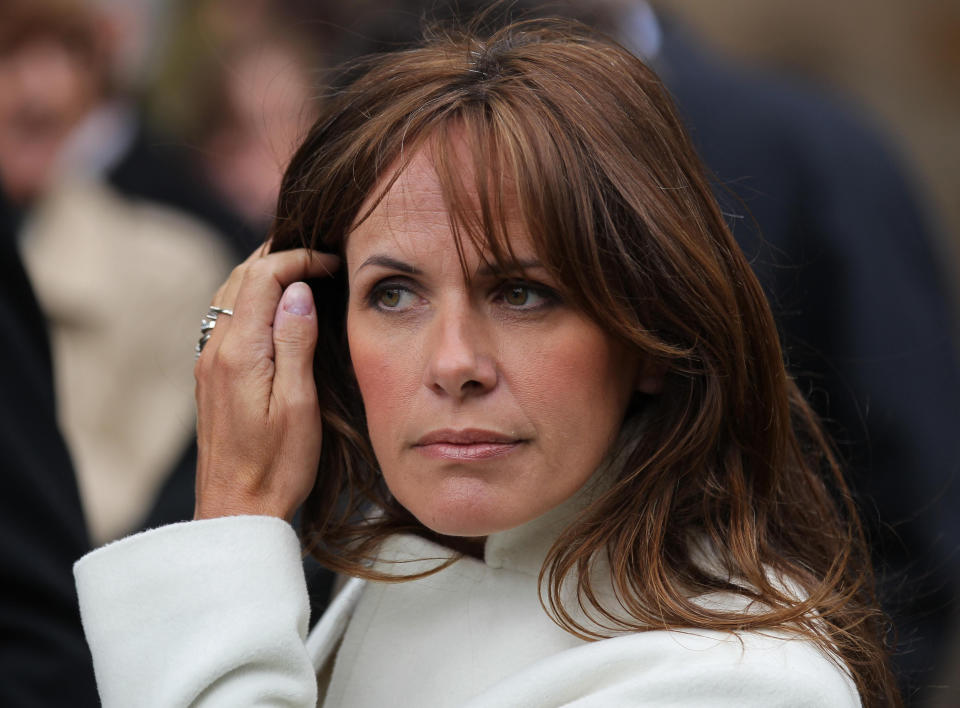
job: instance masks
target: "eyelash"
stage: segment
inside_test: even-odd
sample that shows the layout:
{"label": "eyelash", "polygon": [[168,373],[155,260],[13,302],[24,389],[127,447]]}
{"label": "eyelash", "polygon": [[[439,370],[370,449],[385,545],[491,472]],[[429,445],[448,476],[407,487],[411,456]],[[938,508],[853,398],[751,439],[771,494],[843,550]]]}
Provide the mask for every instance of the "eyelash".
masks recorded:
{"label": "eyelash", "polygon": [[559,298],[553,290],[542,285],[522,280],[512,280],[502,283],[498,288],[498,297],[504,302],[508,292],[514,289],[521,289],[525,290],[530,294],[537,296],[541,299],[541,302],[535,305],[507,305],[511,310],[523,312],[531,312],[540,311],[553,306],[559,302]]}
{"label": "eyelash", "polygon": [[[495,289],[497,300],[504,304],[507,309],[514,312],[538,312],[549,308],[559,303],[559,297],[553,289],[543,285],[523,280],[508,280],[499,284]],[[388,279],[375,284],[366,298],[367,306],[376,310],[387,313],[405,312],[407,310],[383,305],[380,299],[386,292],[397,291],[416,296],[416,291],[409,282]],[[534,305],[510,305],[505,302],[508,292],[514,289],[521,289],[526,290],[528,294],[539,297],[541,301]]]}
{"label": "eyelash", "polygon": [[416,294],[412,288],[405,284],[400,282],[387,280],[377,283],[372,289],[367,297],[367,303],[370,308],[385,312],[392,312],[403,311],[396,308],[386,307],[380,302],[380,298],[386,293],[390,291],[396,291],[410,293],[412,296]]}

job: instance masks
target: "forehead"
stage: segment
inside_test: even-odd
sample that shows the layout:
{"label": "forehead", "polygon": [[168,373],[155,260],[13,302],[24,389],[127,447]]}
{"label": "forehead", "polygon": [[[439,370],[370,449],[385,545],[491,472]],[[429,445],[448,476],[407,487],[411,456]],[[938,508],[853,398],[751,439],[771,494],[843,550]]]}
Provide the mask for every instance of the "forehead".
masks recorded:
{"label": "forehead", "polygon": [[375,202],[394,174],[396,168],[389,169],[375,187],[360,210],[360,215],[366,215],[362,222],[352,230],[345,243],[345,253],[348,265],[353,264],[375,252],[383,252],[398,255],[407,260],[416,260],[418,253],[434,251],[445,247],[454,248],[448,212],[438,175],[426,151],[420,150],[400,174],[380,200]]}
{"label": "forehead", "polygon": [[[364,215],[373,207],[365,221],[354,230],[362,232],[367,225],[380,229],[391,224],[399,226],[409,223],[446,224],[449,217],[443,188],[428,149],[421,147],[384,193],[382,193],[396,173],[397,167],[392,167],[385,172],[374,188],[359,212]],[[382,198],[376,204],[376,199],[382,194]],[[463,168],[470,164],[463,161]]]}
{"label": "forehead", "polygon": [[[448,144],[444,160],[446,180],[438,172],[436,156],[429,144],[421,146],[398,174],[396,166],[386,170],[359,211],[361,220],[346,238],[345,253],[348,262],[374,250],[388,249],[411,255],[450,250],[456,252],[456,240],[461,241],[466,255],[487,255],[489,247],[472,245],[489,243],[489,237],[476,238],[481,213],[480,202],[475,185],[473,159],[468,145],[462,139]],[[515,199],[508,193],[500,206],[510,247],[518,257],[532,256],[532,246]],[[453,219],[458,225],[458,234],[453,233],[450,202],[451,189],[458,192],[457,213]]]}

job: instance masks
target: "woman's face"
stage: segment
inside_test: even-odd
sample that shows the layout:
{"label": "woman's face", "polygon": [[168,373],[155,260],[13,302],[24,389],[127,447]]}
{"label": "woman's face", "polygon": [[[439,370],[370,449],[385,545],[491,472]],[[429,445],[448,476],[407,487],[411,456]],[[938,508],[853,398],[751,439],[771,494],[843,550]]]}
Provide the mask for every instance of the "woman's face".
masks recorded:
{"label": "woman's face", "polygon": [[346,249],[349,289],[347,331],[353,368],[360,387],[373,448],[392,495],[427,527],[441,534],[476,537],[516,527],[554,508],[575,493],[597,468],[619,430],[638,375],[638,360],[585,315],[558,299],[557,286],[540,264],[519,218],[512,220],[511,243],[525,272],[507,273],[492,271],[468,244],[464,250],[471,282],[464,277],[437,176],[427,154],[421,150],[373,212],[348,238]]}

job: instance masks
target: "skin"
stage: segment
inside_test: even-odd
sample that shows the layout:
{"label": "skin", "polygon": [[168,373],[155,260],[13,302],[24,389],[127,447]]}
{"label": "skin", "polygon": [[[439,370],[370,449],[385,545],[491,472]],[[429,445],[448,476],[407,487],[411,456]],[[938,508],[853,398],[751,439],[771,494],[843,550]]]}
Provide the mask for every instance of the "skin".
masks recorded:
{"label": "skin", "polygon": [[432,530],[452,536],[479,537],[518,526],[554,508],[575,493],[595,471],[620,428],[627,404],[638,381],[640,363],[595,323],[559,299],[556,285],[540,264],[519,218],[511,226],[512,243],[526,272],[497,274],[486,267],[480,253],[467,248],[468,281],[461,267],[438,180],[426,151],[418,154],[369,217],[350,234],[346,248],[349,288],[347,330],[352,362],[364,403],[372,444],[387,484],[400,503]]}

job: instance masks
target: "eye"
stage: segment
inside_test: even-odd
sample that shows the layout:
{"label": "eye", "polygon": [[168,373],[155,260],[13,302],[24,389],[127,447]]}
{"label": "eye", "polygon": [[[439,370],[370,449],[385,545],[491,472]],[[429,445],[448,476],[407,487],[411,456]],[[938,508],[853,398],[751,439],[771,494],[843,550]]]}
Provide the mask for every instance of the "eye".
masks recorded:
{"label": "eye", "polygon": [[399,288],[389,288],[381,291],[379,297],[379,304],[387,307],[394,308],[400,303],[401,297],[401,293]]}
{"label": "eye", "polygon": [[545,290],[525,283],[514,283],[506,283],[501,291],[500,296],[505,304],[512,308],[526,310],[538,309],[551,304],[551,297]]}
{"label": "eye", "polygon": [[400,311],[407,310],[415,304],[416,295],[408,288],[395,283],[384,283],[374,288],[369,297],[370,304],[378,309],[386,311]]}

